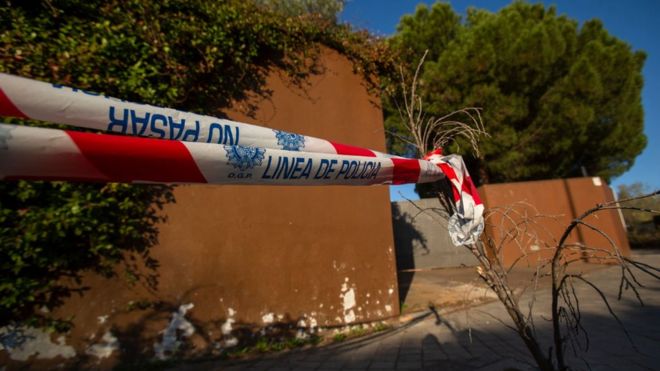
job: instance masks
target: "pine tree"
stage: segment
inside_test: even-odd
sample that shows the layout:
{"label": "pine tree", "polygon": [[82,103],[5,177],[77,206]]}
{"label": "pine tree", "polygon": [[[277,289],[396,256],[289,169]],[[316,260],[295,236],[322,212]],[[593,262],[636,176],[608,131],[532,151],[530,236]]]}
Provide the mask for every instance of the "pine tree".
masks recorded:
{"label": "pine tree", "polygon": [[[446,4],[438,3],[429,8],[421,4],[414,15],[404,16],[390,42],[401,54],[404,61],[412,64],[426,49],[430,50],[422,75],[420,87],[426,110],[431,115],[440,116],[464,107],[482,107],[485,126],[491,137],[483,141],[480,159],[463,152],[473,177],[480,183],[489,183],[577,176],[585,171],[591,176],[600,176],[608,181],[629,169],[646,145],[646,138],[643,132],[643,111],[641,102],[642,74],[645,52],[633,51],[627,43],[610,35],[599,20],[589,20],[579,27],[578,22],[556,12],[556,8],[522,2],[515,2],[496,13],[470,8],[464,21]],[[393,102],[387,102],[386,125],[390,132],[402,132]],[[460,153],[466,147],[454,142],[447,151]],[[402,150],[392,141],[394,150]]]}

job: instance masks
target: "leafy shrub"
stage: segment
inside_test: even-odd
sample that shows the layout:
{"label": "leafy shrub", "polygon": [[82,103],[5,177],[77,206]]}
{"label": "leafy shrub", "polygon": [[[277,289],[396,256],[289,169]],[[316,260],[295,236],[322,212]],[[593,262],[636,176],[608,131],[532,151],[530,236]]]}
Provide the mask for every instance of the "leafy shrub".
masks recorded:
{"label": "leafy shrub", "polygon": [[93,271],[110,278],[117,274],[116,264],[123,261],[124,272],[130,281],[144,279],[148,285],[155,285],[154,275],[143,276],[138,270],[138,261],[152,269],[157,267],[155,260],[149,256],[149,248],[157,242],[156,223],[164,219],[158,212],[162,205],[173,200],[171,190],[166,186],[127,185],[123,184],[80,184],[61,182],[19,182],[0,182],[0,316],[3,325],[10,319],[30,319],[35,325],[37,320],[47,318],[44,314],[45,310],[34,312],[34,308],[55,308],[65,298],[73,293],[83,291],[79,286],[83,271]]}

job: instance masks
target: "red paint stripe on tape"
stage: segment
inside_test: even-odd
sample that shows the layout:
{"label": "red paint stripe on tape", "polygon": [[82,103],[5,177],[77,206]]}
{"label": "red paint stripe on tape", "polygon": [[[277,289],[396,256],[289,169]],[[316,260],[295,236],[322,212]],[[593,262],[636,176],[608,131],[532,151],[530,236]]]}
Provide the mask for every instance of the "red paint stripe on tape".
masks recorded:
{"label": "red paint stripe on tape", "polygon": [[5,116],[23,118],[29,118],[22,112],[21,112],[7,96],[0,87],[0,115]]}
{"label": "red paint stripe on tape", "polygon": [[337,153],[341,155],[350,155],[368,157],[376,157],[375,153],[368,149],[360,147],[337,143],[330,141],[330,142],[334,147]]}
{"label": "red paint stripe on tape", "polygon": [[86,133],[67,131],[67,133],[78,147],[85,158],[95,167],[112,181],[125,182],[138,181],[207,183],[188,150],[183,143],[178,141],[142,138],[112,135]]}
{"label": "red paint stripe on tape", "polygon": [[418,183],[420,172],[420,165],[418,160],[414,159],[391,158],[394,165],[393,173],[393,177],[392,184]]}
{"label": "red paint stripe on tape", "polygon": [[478,205],[482,204],[482,202],[478,193],[477,189],[474,184],[471,178],[472,177],[467,176],[464,181],[463,184],[463,189],[471,195],[474,200],[475,204]]}
{"label": "red paint stripe on tape", "polygon": [[[471,195],[476,205],[482,204],[480,197],[471,177],[467,176],[465,176],[461,185],[461,191],[467,193]],[[454,180],[458,178],[453,168],[449,165],[445,163],[441,163],[438,165],[449,180]],[[452,184],[452,189],[454,197],[454,201],[456,202],[460,200],[460,195],[457,188]]]}
{"label": "red paint stripe on tape", "polygon": [[[457,179],[456,173],[455,172],[451,166],[445,163],[440,163],[438,165],[447,178],[451,181]],[[456,202],[460,200],[460,195],[457,188],[456,187],[452,181],[452,189],[454,198],[454,202]]]}

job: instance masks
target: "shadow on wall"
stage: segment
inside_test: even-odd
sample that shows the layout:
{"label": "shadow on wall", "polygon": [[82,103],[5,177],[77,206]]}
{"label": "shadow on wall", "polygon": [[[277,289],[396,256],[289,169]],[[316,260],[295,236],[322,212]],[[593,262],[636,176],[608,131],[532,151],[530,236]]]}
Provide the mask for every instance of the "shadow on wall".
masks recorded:
{"label": "shadow on wall", "polygon": [[428,254],[430,250],[427,245],[427,240],[414,224],[414,219],[410,214],[402,212],[401,207],[398,203],[392,203],[391,208],[396,251],[396,259],[399,295],[399,299],[402,304],[405,300],[414,276],[414,272],[405,270],[415,269],[415,249],[421,249],[423,254]]}

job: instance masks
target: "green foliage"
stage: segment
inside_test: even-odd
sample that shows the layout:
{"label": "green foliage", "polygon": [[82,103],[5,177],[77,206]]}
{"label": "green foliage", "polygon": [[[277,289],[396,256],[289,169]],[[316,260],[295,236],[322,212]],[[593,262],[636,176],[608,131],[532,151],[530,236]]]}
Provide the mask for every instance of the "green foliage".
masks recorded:
{"label": "green foliage", "polygon": [[348,337],[348,335],[344,333],[337,333],[339,334],[335,334],[332,339],[334,343],[335,342],[341,342],[345,341]]}
{"label": "green foliage", "polygon": [[333,21],[333,22],[337,20],[337,14],[343,10],[345,4],[345,0],[256,0],[256,3],[273,11],[289,17],[316,15],[324,19]]}
{"label": "green foliage", "polygon": [[383,322],[379,322],[373,327],[373,331],[376,332],[380,332],[388,330],[392,327],[391,326]]}
{"label": "green foliage", "polygon": [[255,346],[256,350],[261,353],[266,352],[276,352],[288,349],[293,349],[305,346],[306,345],[317,345],[320,341],[320,336],[312,334],[305,338],[296,337],[276,340],[272,339],[268,340],[261,337]]}
{"label": "green foliage", "polygon": [[135,186],[116,184],[99,185],[93,184],[77,184],[62,182],[19,182],[0,182],[0,317],[4,325],[9,319],[30,319],[34,322],[47,317],[42,309],[34,313],[35,308],[55,308],[65,297],[83,290],[79,286],[83,271],[93,271],[108,277],[116,275],[116,263],[123,261],[125,270],[148,284],[156,284],[152,275],[145,276],[138,269],[138,261],[150,268],[156,268],[156,263],[149,255],[149,249],[157,240],[157,231],[154,225],[163,218],[157,213],[160,207],[171,200],[172,196],[168,186]]}
{"label": "green foliage", "polygon": [[352,326],[348,332],[340,332],[333,335],[332,340],[334,342],[342,342],[348,339],[364,336],[373,333],[384,331],[391,327],[383,323],[379,323],[373,328],[371,328],[361,325]]}
{"label": "green foliage", "polygon": [[358,326],[355,326],[350,329],[349,336],[353,337],[357,337],[362,336],[368,333],[369,332],[368,328],[365,327],[361,325],[356,325]]}
{"label": "green foliage", "polygon": [[320,43],[333,47],[351,58],[356,64],[356,69],[368,76],[376,74],[389,67],[379,59],[386,49],[366,33],[356,33],[331,21],[309,16],[288,17],[274,12],[269,12],[249,1],[172,0],[164,1],[113,0],[101,1],[60,0],[51,2],[21,1],[0,8],[0,50],[3,56],[1,71],[98,91],[124,99],[214,114],[236,101],[246,98],[246,93],[269,94],[263,87],[268,71],[273,68],[283,69],[298,83],[314,70],[312,65]]}
{"label": "green foliage", "polygon": [[[660,221],[660,195],[657,194],[651,197],[642,198],[622,203],[621,206],[635,208],[633,209],[622,209],[623,216],[627,227],[629,240],[632,247],[648,247],[657,248],[660,244],[660,229],[657,222]],[[642,183],[639,182],[628,185],[620,185],[618,191],[618,196],[619,200],[634,198],[650,194],[659,190],[654,190]]]}
{"label": "green foliage", "polygon": [[[628,170],[647,143],[643,130],[643,114],[640,95],[643,82],[641,72],[645,57],[644,52],[632,51],[628,44],[611,36],[598,20],[587,21],[580,29],[576,21],[557,15],[554,7],[546,8],[542,5],[515,2],[496,13],[471,8],[463,23],[447,4],[435,4],[430,10],[421,5],[413,16],[404,16],[390,43],[407,56],[408,70],[413,69],[426,48],[430,50],[422,75],[419,89],[428,114],[438,117],[465,107],[482,107],[486,129],[491,136],[482,142],[483,157],[477,158],[458,149],[460,143],[455,143],[447,150],[464,154],[471,172],[481,183],[541,179],[579,175],[583,166],[590,175],[598,175],[608,180]],[[390,131],[402,133],[398,115],[390,103],[386,125]],[[392,148],[401,150],[395,141]]]}
{"label": "green foliage", "polygon": [[301,25],[282,24],[281,19],[269,13],[259,12],[250,2],[178,1],[83,1],[70,0],[53,2],[53,9],[43,3],[19,2],[1,10],[4,21],[2,34],[3,56],[14,56],[3,63],[2,71],[39,78],[83,88],[94,88],[125,99],[160,105],[174,105],[178,108],[203,111],[227,106],[231,101],[245,98],[245,92],[267,93],[261,90],[269,67],[283,67],[294,76],[302,76],[307,70],[304,52],[310,44]]}
{"label": "green foliage", "polygon": [[[427,60],[437,60],[449,43],[456,38],[457,34],[460,29],[460,16],[454,12],[449,4],[439,2],[432,5],[430,8],[423,4],[417,5],[416,12],[412,15],[403,15],[398,26],[396,36],[389,40],[391,46],[401,52],[401,59],[409,66],[415,67],[423,54],[428,48],[429,52]],[[433,48],[429,48],[432,44]]]}
{"label": "green foliage", "polygon": [[250,354],[268,353],[279,352],[303,347],[309,345],[315,346],[321,342],[322,338],[315,334],[311,334],[306,337],[299,337],[291,336],[279,337],[265,336],[256,334],[254,335],[259,337],[251,344],[228,351],[226,355],[229,358],[236,358],[243,357]]}
{"label": "green foliage", "polygon": [[[270,70],[279,69],[288,75],[294,83],[304,84],[304,79],[316,71],[319,46],[324,44],[346,55],[354,62],[355,70],[364,75],[374,88],[377,84],[376,76],[391,68],[384,43],[367,34],[353,31],[317,14],[288,15],[269,10],[251,1],[175,0],[85,0],[19,1],[5,0],[0,7],[0,71],[99,92],[133,101],[216,115],[233,103],[254,95],[268,96],[264,83]],[[148,266],[155,267],[148,253],[157,236],[158,206],[173,200],[169,187],[35,182],[0,182],[0,325],[12,320],[31,320],[35,323],[48,315],[41,312],[42,306],[53,309],[65,297],[78,290],[81,276],[85,271],[94,271],[110,277],[117,275],[116,263],[124,261],[125,275],[132,283],[145,279],[129,256],[138,254]],[[11,120],[16,123],[28,125],[45,124],[24,120]]]}

